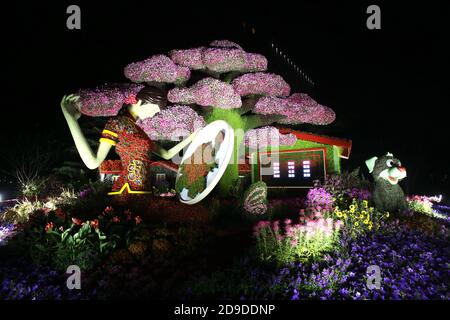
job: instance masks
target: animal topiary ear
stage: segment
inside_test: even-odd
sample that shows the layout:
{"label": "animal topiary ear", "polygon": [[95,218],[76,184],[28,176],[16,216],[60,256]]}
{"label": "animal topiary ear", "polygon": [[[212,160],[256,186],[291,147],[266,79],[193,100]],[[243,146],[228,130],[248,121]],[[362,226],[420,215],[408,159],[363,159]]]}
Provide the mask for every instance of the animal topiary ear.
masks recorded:
{"label": "animal topiary ear", "polygon": [[377,157],[373,157],[365,161],[365,163],[369,170],[369,173],[372,173],[373,169],[374,169],[375,163],[378,158]]}

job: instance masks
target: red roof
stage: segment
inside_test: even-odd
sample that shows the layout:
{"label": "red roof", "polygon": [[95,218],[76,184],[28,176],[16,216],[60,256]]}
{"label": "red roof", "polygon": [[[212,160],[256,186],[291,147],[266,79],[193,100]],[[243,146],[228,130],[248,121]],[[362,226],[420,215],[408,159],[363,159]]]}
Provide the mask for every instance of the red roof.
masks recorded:
{"label": "red roof", "polygon": [[347,139],[333,137],[315,134],[306,132],[298,131],[287,128],[279,128],[280,133],[287,134],[291,133],[295,135],[298,139],[308,141],[329,145],[339,146],[343,148],[343,153],[342,151],[341,157],[348,159],[350,155],[352,145],[352,141]]}

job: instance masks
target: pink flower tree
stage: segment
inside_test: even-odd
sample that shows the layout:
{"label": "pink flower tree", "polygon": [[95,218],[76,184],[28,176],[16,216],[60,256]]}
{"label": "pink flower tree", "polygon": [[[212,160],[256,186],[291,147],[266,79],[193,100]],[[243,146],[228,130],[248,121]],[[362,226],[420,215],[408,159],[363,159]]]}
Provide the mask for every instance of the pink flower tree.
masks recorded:
{"label": "pink flower tree", "polygon": [[[334,121],[335,113],[329,108],[318,103],[306,94],[302,93],[291,94],[291,87],[281,76],[267,72],[268,63],[266,58],[259,54],[246,52],[236,43],[226,40],[212,41],[208,46],[186,49],[173,50],[167,55],[157,55],[140,62],[136,62],[127,66],[124,72],[126,77],[136,83],[166,83],[175,85],[167,94],[168,101],[176,106],[140,124],[152,138],[162,137],[167,138],[167,132],[180,129],[192,131],[204,124],[203,119],[208,123],[217,120],[226,120],[236,131],[234,156],[220,183],[221,191],[227,195],[238,176],[239,151],[241,143],[253,147],[262,147],[272,143],[260,137],[266,136],[283,145],[293,145],[297,139],[292,135],[282,136],[274,124],[283,124],[298,125],[303,124],[326,125]],[[187,82],[193,73],[202,77],[196,82],[186,87]],[[194,115],[194,109],[204,117]]]}

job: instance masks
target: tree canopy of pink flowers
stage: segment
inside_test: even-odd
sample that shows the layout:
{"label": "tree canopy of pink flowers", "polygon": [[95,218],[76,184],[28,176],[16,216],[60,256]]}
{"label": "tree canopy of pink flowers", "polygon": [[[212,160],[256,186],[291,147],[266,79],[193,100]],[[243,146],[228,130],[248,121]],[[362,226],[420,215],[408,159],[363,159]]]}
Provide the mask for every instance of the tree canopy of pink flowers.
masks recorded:
{"label": "tree canopy of pink flowers", "polygon": [[154,55],[145,60],[137,62],[131,63],[125,67],[124,74],[127,78],[136,83],[148,82],[171,83],[184,82],[190,78],[190,71],[188,67],[180,66],[175,63],[168,57],[164,55]]}
{"label": "tree canopy of pink flowers", "polygon": [[203,127],[206,125],[204,119],[188,106],[180,105],[174,105],[162,110],[152,118],[138,119],[137,123],[146,133],[152,140],[165,140],[178,141],[194,132],[194,131]]}
{"label": "tree canopy of pink flowers", "polygon": [[275,74],[258,72],[259,73],[251,73],[245,74],[236,78],[232,81],[232,85],[237,93],[242,96],[254,95],[258,95],[280,97],[284,97],[290,95],[290,85],[280,76]]}
{"label": "tree canopy of pink flowers", "polygon": [[115,116],[129,98],[135,97],[136,95],[144,86],[136,84],[108,84],[110,85],[105,85],[92,89],[80,89],[78,92],[79,99],[76,103],[77,109],[83,114],[88,116],[99,117]]}
{"label": "tree canopy of pink flowers", "polygon": [[201,106],[213,106],[217,108],[229,109],[236,108],[240,108],[242,104],[241,98],[234,90],[232,85],[213,78],[205,78],[188,88],[175,88],[169,91],[167,97],[169,101],[173,103],[192,104],[197,104]]}
{"label": "tree canopy of pink flowers", "polygon": [[187,67],[193,70],[209,70],[218,73],[222,73],[234,71],[243,72],[255,72],[267,70],[268,63],[266,58],[262,55],[254,53],[247,53],[238,45],[233,42],[227,40],[211,41],[211,47],[202,47],[187,49],[174,50],[169,53],[170,57],[173,61],[181,66]]}
{"label": "tree canopy of pink flowers", "polygon": [[244,142],[245,140],[245,145],[252,149],[263,148],[269,146],[276,146],[280,145],[285,146],[289,146],[293,145],[297,142],[297,138],[293,133],[285,134],[281,134],[277,128],[270,126],[260,128],[248,130],[245,135]]}
{"label": "tree canopy of pink flowers", "polygon": [[331,123],[335,120],[336,116],[332,109],[316,102],[316,101],[306,94],[300,93],[296,93],[286,98],[273,97],[273,96],[259,98],[253,111],[258,114],[271,115],[282,115],[286,117],[285,119],[278,121],[279,123],[290,124],[295,124],[308,123],[318,125],[326,125]]}

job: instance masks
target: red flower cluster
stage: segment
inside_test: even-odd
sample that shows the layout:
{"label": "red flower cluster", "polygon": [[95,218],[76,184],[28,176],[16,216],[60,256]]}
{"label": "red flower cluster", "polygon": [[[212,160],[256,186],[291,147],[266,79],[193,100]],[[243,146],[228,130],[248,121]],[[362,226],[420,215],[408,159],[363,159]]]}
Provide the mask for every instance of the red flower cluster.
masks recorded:
{"label": "red flower cluster", "polygon": [[99,227],[99,220],[97,219],[94,220],[90,222],[91,227],[95,228],[93,229],[98,229]]}
{"label": "red flower cluster", "polygon": [[53,222],[49,222],[49,224],[48,222],[45,228],[45,232],[47,232],[51,230],[55,227],[55,224]]}
{"label": "red flower cluster", "polygon": [[74,224],[78,226],[82,225],[83,223],[83,221],[77,218],[73,217],[72,218],[73,225]]}

